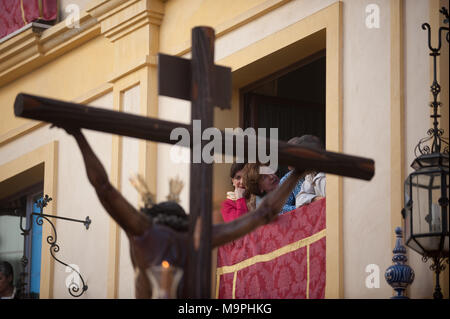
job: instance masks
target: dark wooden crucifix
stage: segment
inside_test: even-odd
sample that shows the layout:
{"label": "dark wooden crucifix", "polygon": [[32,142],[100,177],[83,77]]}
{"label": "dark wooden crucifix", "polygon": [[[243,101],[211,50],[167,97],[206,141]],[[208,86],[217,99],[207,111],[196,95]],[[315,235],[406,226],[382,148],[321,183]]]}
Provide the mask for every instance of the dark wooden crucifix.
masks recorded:
{"label": "dark wooden crucifix", "polygon": [[[229,108],[231,99],[231,69],[214,65],[214,30],[207,27],[197,27],[192,30],[192,60],[159,54],[159,94],[192,101],[191,120],[201,120],[202,127],[213,127],[213,107]],[[201,145],[193,145],[193,127],[189,125],[145,117],[25,94],[19,94],[16,99],[14,109],[17,116],[48,122],[64,128],[77,127],[170,144],[178,144],[178,141],[169,139],[171,131],[176,128],[184,128],[190,132],[191,142],[185,146],[201,148],[209,141],[200,141]],[[203,163],[194,163],[191,153],[190,188],[196,192],[190,191],[190,224],[188,238],[188,259],[185,268],[185,296],[192,298],[209,298],[211,286],[211,262],[212,240],[216,239],[216,246],[236,238],[237,234],[244,235],[262,223],[251,222],[244,225],[244,221],[237,221],[232,225],[218,229],[219,236],[212,238],[212,164]],[[278,141],[278,159],[280,163],[292,166],[299,170],[311,169],[327,173],[367,180],[372,179],[374,172],[374,161],[369,159],[331,152],[305,148]],[[248,149],[251,143],[246,135],[244,139],[244,149]],[[233,136],[230,140],[235,141],[237,136]],[[290,186],[296,186],[294,180]]]}

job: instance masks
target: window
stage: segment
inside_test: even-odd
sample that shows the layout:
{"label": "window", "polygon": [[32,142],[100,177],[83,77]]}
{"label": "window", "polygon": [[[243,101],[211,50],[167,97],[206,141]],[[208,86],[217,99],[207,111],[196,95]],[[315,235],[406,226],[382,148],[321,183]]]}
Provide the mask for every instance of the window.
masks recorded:
{"label": "window", "polygon": [[39,298],[40,286],[41,256],[42,236],[42,226],[36,222],[36,217],[31,213],[41,213],[36,203],[42,196],[42,182],[2,200],[0,200],[0,260],[10,262],[14,270],[14,284],[21,298]]}
{"label": "window", "polygon": [[[321,51],[297,63],[262,80],[252,84],[241,90],[241,125],[245,128],[249,127],[258,128],[267,128],[267,134],[269,128],[278,128],[278,140],[288,141],[292,137],[310,134],[318,136],[325,146],[325,106],[326,78],[325,51]],[[278,174],[282,177],[287,171],[287,167],[280,167]]]}

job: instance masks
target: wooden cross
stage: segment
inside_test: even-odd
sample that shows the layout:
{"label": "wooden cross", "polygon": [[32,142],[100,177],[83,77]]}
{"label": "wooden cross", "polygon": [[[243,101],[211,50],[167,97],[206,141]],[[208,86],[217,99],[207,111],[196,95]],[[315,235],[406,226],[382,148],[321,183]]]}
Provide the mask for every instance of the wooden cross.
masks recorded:
{"label": "wooden cross", "polygon": [[[203,127],[213,127],[213,107],[230,108],[231,92],[231,69],[214,65],[214,30],[207,27],[197,27],[192,30],[192,60],[159,54],[159,94],[188,100],[192,102],[191,120],[201,120]],[[18,94],[14,106],[16,116],[52,123],[60,127],[75,126],[88,129],[170,144],[179,144],[178,141],[169,139],[171,131],[176,128],[184,128],[189,131],[191,140],[188,146],[202,150],[207,141],[200,141],[201,145],[194,145],[192,125],[178,123],[98,108],[25,94]],[[190,199],[190,219],[188,251],[188,263],[185,268],[185,274],[192,284],[187,287],[186,295],[192,298],[210,298],[211,274],[212,182],[212,164],[194,163],[191,152],[190,182],[191,186]],[[308,168],[327,173],[368,180],[374,176],[374,162],[370,159],[326,151],[314,150],[289,144],[279,140],[278,145],[278,159],[280,163],[302,169]],[[247,151],[252,142],[245,137],[244,147]],[[232,142],[236,141],[236,136],[231,137]],[[222,147],[224,154],[229,149]],[[222,141],[224,146],[226,138]],[[222,132],[222,136],[227,136]]]}
{"label": "wooden cross", "polygon": [[[207,27],[197,27],[192,30],[192,57],[191,61],[177,57],[159,54],[159,94],[182,99],[191,100],[191,121],[199,119],[204,127],[213,127],[214,121],[214,106],[225,108],[231,108],[231,69],[214,65],[214,46],[215,38],[214,29]],[[211,281],[210,271],[211,267],[212,193],[212,164],[198,163],[193,159],[194,152],[191,152],[190,181],[190,225],[189,230],[188,261],[186,267],[186,275],[190,278],[195,278],[187,288],[189,296],[194,296],[198,298],[206,298],[210,297]],[[200,145],[192,145],[194,150],[202,150],[207,141],[200,139]]]}

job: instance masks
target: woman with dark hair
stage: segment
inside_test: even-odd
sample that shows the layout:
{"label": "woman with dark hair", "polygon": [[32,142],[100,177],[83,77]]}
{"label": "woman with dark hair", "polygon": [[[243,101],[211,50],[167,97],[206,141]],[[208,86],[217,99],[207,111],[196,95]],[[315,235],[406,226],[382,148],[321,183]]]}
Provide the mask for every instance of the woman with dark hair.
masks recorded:
{"label": "woman with dark hair", "polygon": [[245,194],[245,189],[242,178],[244,170],[246,163],[233,163],[230,170],[230,175],[232,186],[234,187],[234,191],[227,192],[227,198],[222,204],[221,211],[224,222],[229,222],[247,213],[248,209]]}
{"label": "woman with dark hair", "polygon": [[13,283],[14,277],[13,268],[9,262],[5,261],[4,262],[0,262],[0,299],[14,299],[16,296],[16,288],[15,288]]}

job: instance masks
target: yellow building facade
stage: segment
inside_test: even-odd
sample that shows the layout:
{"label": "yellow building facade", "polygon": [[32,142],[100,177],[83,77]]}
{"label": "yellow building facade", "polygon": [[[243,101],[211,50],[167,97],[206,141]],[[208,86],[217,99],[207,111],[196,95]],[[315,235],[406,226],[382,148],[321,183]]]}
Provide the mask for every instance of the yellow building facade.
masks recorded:
{"label": "yellow building facade", "polygon": [[[89,287],[81,298],[134,298],[134,274],[130,260],[127,237],[103,209],[87,179],[81,155],[72,137],[48,124],[14,117],[13,106],[16,95],[22,92],[183,123],[190,122],[190,103],[157,95],[158,52],[189,58],[191,49],[191,28],[201,25],[212,26],[216,33],[215,62],[232,68],[232,106],[230,110],[215,109],[215,126],[221,129],[240,127],[242,119],[242,91],[260,81],[318,54],[325,58],[325,124],[327,150],[375,159],[375,177],[369,182],[327,175],[327,213],[326,298],[389,298],[393,292],[384,279],[384,271],[391,263],[395,227],[402,225],[403,181],[411,171],[409,165],[414,158],[413,148],[430,127],[429,90],[432,73],[425,32],[419,26],[427,21],[436,29],[440,22],[439,7],[448,6],[448,1],[394,0],[314,0],[93,0],[89,1],[61,1],[62,7],[75,3],[79,9],[79,19],[74,24],[73,12],[65,13],[59,23],[43,31],[28,29],[0,43],[0,200],[41,182],[43,193],[53,197],[45,213],[78,219],[89,216],[92,221],[89,230],[60,220],[56,222],[61,259],[77,265]],[[169,194],[169,180],[178,176],[189,186],[189,164],[170,162],[170,146],[86,130],[86,136],[105,167],[112,182],[133,205],[140,206],[138,195],[127,180],[130,175],[137,172],[141,174],[160,202]],[[46,239],[51,233],[50,225],[43,223],[40,298],[68,298],[65,269],[51,257]],[[417,275],[408,292],[411,298],[431,298],[434,287],[433,274],[415,251],[408,251],[409,263]],[[219,215],[220,205],[229,187],[228,164],[214,164],[213,215]],[[448,46],[444,45],[438,75],[443,90],[439,98],[443,104],[441,124],[448,137]],[[366,285],[368,264],[379,266],[379,287],[371,288]],[[189,210],[189,190],[185,187],[181,194],[181,206]],[[448,267],[441,281],[444,295],[448,297]],[[375,25],[368,19],[377,12]],[[378,11],[368,10],[374,3]]]}

